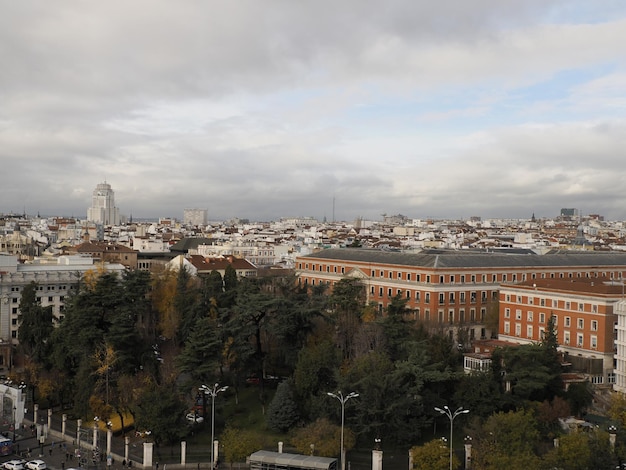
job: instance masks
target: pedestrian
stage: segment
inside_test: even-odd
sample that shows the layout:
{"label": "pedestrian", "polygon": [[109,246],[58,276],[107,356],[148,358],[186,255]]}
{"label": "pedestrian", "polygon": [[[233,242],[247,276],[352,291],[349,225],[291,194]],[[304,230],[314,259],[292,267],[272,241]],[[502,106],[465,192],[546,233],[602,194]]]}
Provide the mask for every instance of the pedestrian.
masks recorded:
{"label": "pedestrian", "polygon": [[53,451],[53,447],[51,446],[49,449],[49,455],[52,456]]}
{"label": "pedestrian", "polygon": [[126,461],[125,458],[122,462],[122,465],[124,469],[126,466]]}

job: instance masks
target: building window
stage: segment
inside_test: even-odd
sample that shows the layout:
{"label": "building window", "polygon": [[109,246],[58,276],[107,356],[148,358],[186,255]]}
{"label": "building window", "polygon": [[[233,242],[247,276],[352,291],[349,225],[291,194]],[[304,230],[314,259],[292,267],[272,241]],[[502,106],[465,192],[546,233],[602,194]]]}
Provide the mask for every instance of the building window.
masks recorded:
{"label": "building window", "polygon": [[384,287],[380,287],[379,290],[379,296],[382,297],[384,295],[383,288]]}
{"label": "building window", "polygon": [[522,310],[520,309],[516,309],[516,320],[521,320],[522,316]]}
{"label": "building window", "polygon": [[527,338],[533,338],[533,326],[529,325],[527,327]]}
{"label": "building window", "polygon": [[545,299],[541,298],[540,301],[540,306],[543,306],[541,307],[545,306]]}
{"label": "building window", "polygon": [[506,321],[505,323],[504,321],[504,332],[505,334],[509,334],[510,332],[510,322]]}
{"label": "building window", "polygon": [[408,289],[406,292],[406,298],[409,299],[411,298],[411,293]]}
{"label": "building window", "polygon": [[527,322],[533,322],[533,311],[527,311]]}
{"label": "building window", "polygon": [[445,294],[443,293],[439,293],[439,305],[444,304],[445,300]]}
{"label": "building window", "polygon": [[454,275],[450,275],[450,283],[454,283],[455,281],[455,277]]}
{"label": "building window", "polygon": [[545,323],[545,313],[539,313],[539,322],[541,323]]}
{"label": "building window", "polygon": [[444,281],[444,277],[445,276],[441,275],[439,277],[439,282],[440,284],[444,284],[445,283]]}
{"label": "building window", "polygon": [[584,319],[580,318],[577,321],[577,328],[580,329],[584,329]]}
{"label": "building window", "polygon": [[518,303],[522,303],[522,296],[518,295],[516,298],[516,302]]}
{"label": "building window", "polygon": [[460,301],[461,303],[465,303],[466,299],[465,296],[465,292],[460,292],[459,297],[460,295]]}
{"label": "building window", "polygon": [[420,291],[416,291],[415,294],[415,300],[419,302],[420,300]]}
{"label": "building window", "polygon": [[591,323],[591,331],[597,331],[598,329],[598,322],[596,320],[592,320]]}
{"label": "building window", "polygon": [[510,318],[510,308],[505,308],[504,315],[505,318]]}
{"label": "building window", "polygon": [[461,275],[460,277],[460,281],[461,283],[465,283],[465,275]]}
{"label": "building window", "polygon": [[571,325],[571,318],[568,316],[566,316],[565,319],[565,327],[570,327]]}
{"label": "building window", "polygon": [[448,320],[450,324],[453,324],[454,320],[454,310],[449,310],[448,315]]}
{"label": "building window", "polygon": [[470,297],[470,302],[472,303],[476,303],[476,292],[471,292]]}
{"label": "building window", "polygon": [[507,275],[506,274],[502,274],[502,281],[505,282],[506,282],[507,278]]}
{"label": "building window", "polygon": [[598,306],[594,304],[593,306],[592,304],[592,313],[598,313]]}
{"label": "building window", "polygon": [[438,319],[439,323],[443,323],[444,319],[444,314],[443,310],[438,310]]}
{"label": "building window", "polygon": [[389,274],[389,279],[392,279],[393,275],[392,271],[389,271],[388,276]]}
{"label": "building window", "polygon": [[593,335],[590,338],[590,344],[592,349],[597,349],[597,336]]}
{"label": "building window", "polygon": [[517,323],[516,322],[515,329],[515,335],[519,337],[520,335],[521,337],[521,324]]}
{"label": "building window", "polygon": [[579,347],[583,347],[583,338],[584,340],[583,334],[579,334],[581,333],[577,334],[577,346]]}
{"label": "building window", "polygon": [[431,281],[431,277],[432,276],[428,275],[426,277],[426,283],[430,283]]}
{"label": "building window", "polygon": [[484,322],[485,321],[486,313],[486,308],[481,308],[481,322]]}
{"label": "building window", "polygon": [[410,281],[411,279],[411,273],[407,273],[407,281]]}
{"label": "building window", "polygon": [[428,292],[426,293],[425,294],[425,301],[426,303],[430,303],[430,293]]}
{"label": "building window", "polygon": [[541,327],[539,327],[539,339],[541,340],[545,339],[545,328]]}
{"label": "building window", "polygon": [[470,320],[471,322],[475,322],[475,314],[476,312],[474,308],[471,308],[470,311]]}
{"label": "building window", "polygon": [[578,303],[578,310],[582,312],[583,310],[584,312],[584,304],[582,303]]}
{"label": "building window", "polygon": [[455,304],[455,294],[454,292],[450,292],[449,295],[449,302],[453,304],[454,302]]}
{"label": "building window", "polygon": [[552,307],[554,308],[558,308],[558,301],[556,299],[552,299]]}
{"label": "building window", "polygon": [[511,297],[510,294],[506,294],[505,296],[505,300],[506,302],[510,302],[511,301]]}
{"label": "building window", "polygon": [[388,288],[388,297],[392,297],[392,289],[390,288]]}
{"label": "building window", "polygon": [[471,275],[471,282],[474,283],[476,282],[476,277],[475,275]]}
{"label": "building window", "polygon": [[570,343],[570,333],[569,331],[565,331],[564,334],[564,343],[565,345],[569,345]]}

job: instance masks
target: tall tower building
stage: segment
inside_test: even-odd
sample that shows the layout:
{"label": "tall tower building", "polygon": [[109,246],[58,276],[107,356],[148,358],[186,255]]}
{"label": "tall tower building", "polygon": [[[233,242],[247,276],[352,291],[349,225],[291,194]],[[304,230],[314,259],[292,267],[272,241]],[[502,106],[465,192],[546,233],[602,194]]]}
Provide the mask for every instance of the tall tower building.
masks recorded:
{"label": "tall tower building", "polygon": [[188,225],[199,226],[207,224],[207,210],[194,208],[195,209],[184,209],[183,214],[183,224]]}
{"label": "tall tower building", "polygon": [[92,206],[88,210],[87,217],[89,222],[94,222],[106,225],[120,225],[120,220],[119,209],[115,207],[114,198],[114,191],[112,190],[110,185],[105,182],[97,185],[92,195]]}

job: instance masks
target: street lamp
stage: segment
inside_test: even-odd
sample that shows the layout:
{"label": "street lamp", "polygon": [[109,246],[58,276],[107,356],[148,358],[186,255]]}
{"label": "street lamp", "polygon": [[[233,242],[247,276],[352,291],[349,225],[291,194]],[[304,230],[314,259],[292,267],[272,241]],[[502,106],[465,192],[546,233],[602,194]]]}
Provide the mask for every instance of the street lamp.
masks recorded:
{"label": "street lamp", "polygon": [[340,449],[341,463],[341,470],[345,470],[344,442],[344,424],[345,408],[345,404],[349,399],[354,398],[359,396],[359,394],[355,392],[352,392],[345,396],[344,396],[340,390],[336,394],[331,392],[327,392],[327,395],[335,398],[340,401],[341,405],[341,445]]}
{"label": "street lamp", "polygon": [[440,413],[447,416],[450,421],[450,451],[449,466],[450,470],[452,470],[453,452],[453,422],[455,418],[461,414],[465,414],[469,413],[469,409],[463,409],[463,407],[459,407],[456,411],[452,412],[447,405],[444,405],[443,409],[438,407],[433,408]]}
{"label": "street lamp", "polygon": [[215,398],[219,393],[224,391],[228,389],[228,386],[219,387],[219,383],[215,383],[211,389],[205,385],[201,385],[200,390],[206,395],[210,395],[212,400],[211,409],[212,416],[211,417],[211,470],[213,470],[215,461],[214,460],[214,415],[215,417],[214,406]]}

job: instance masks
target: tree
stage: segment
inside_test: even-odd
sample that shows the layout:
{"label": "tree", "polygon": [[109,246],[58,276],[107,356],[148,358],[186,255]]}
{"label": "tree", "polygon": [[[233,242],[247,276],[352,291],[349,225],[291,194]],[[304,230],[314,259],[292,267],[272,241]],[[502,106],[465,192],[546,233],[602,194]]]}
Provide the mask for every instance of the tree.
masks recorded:
{"label": "tree", "polygon": [[470,430],[469,434],[473,436],[472,467],[477,470],[496,470],[505,469],[524,470],[540,468],[540,460],[535,450],[539,442],[539,433],[536,421],[532,412],[521,410],[514,412],[499,412],[489,417],[484,424],[474,425],[474,429]]}
{"label": "tree", "polygon": [[290,381],[284,381],[279,384],[273,399],[268,408],[267,421],[269,428],[277,432],[286,432],[296,424],[299,420],[299,414],[297,405],[294,399]]}
{"label": "tree", "polygon": [[174,387],[170,385],[163,385],[145,389],[139,398],[136,409],[136,424],[138,429],[143,430],[149,430],[156,445],[158,445],[178,442],[186,433],[186,429],[185,414],[187,407],[179,398],[179,396]]}
{"label": "tree", "polygon": [[224,449],[223,454],[225,460],[229,463],[232,468],[232,463],[241,462],[245,462],[247,457],[262,447],[263,443],[256,432],[250,430],[227,427],[222,433],[220,437],[220,441],[223,445]]}
{"label": "tree", "polygon": [[330,301],[333,308],[333,318],[336,328],[336,339],[338,346],[343,353],[344,358],[349,359],[353,353],[353,343],[355,335],[361,322],[361,315],[365,306],[365,286],[359,279],[353,278],[343,278],[334,285]]}
{"label": "tree", "polygon": [[52,306],[42,307],[40,302],[37,298],[38,283],[32,281],[23,288],[19,309],[20,313],[19,318],[18,334],[20,345],[24,350],[35,362],[40,364],[49,365],[50,361],[50,354],[51,346],[50,341],[53,330],[53,319]]}
{"label": "tree", "polygon": [[[327,418],[321,418],[308,425],[295,431],[290,443],[302,454],[310,454],[312,449],[315,455],[330,457],[338,456],[340,452],[341,427],[333,424]],[[344,426],[344,448],[346,452],[355,446],[356,440],[354,433],[348,428]]]}
{"label": "tree", "polygon": [[[412,470],[447,470],[449,467],[449,445],[440,439],[434,439],[421,446],[412,447],[410,451],[412,456],[413,465]],[[458,468],[460,464],[456,455],[453,455],[453,468]]]}

